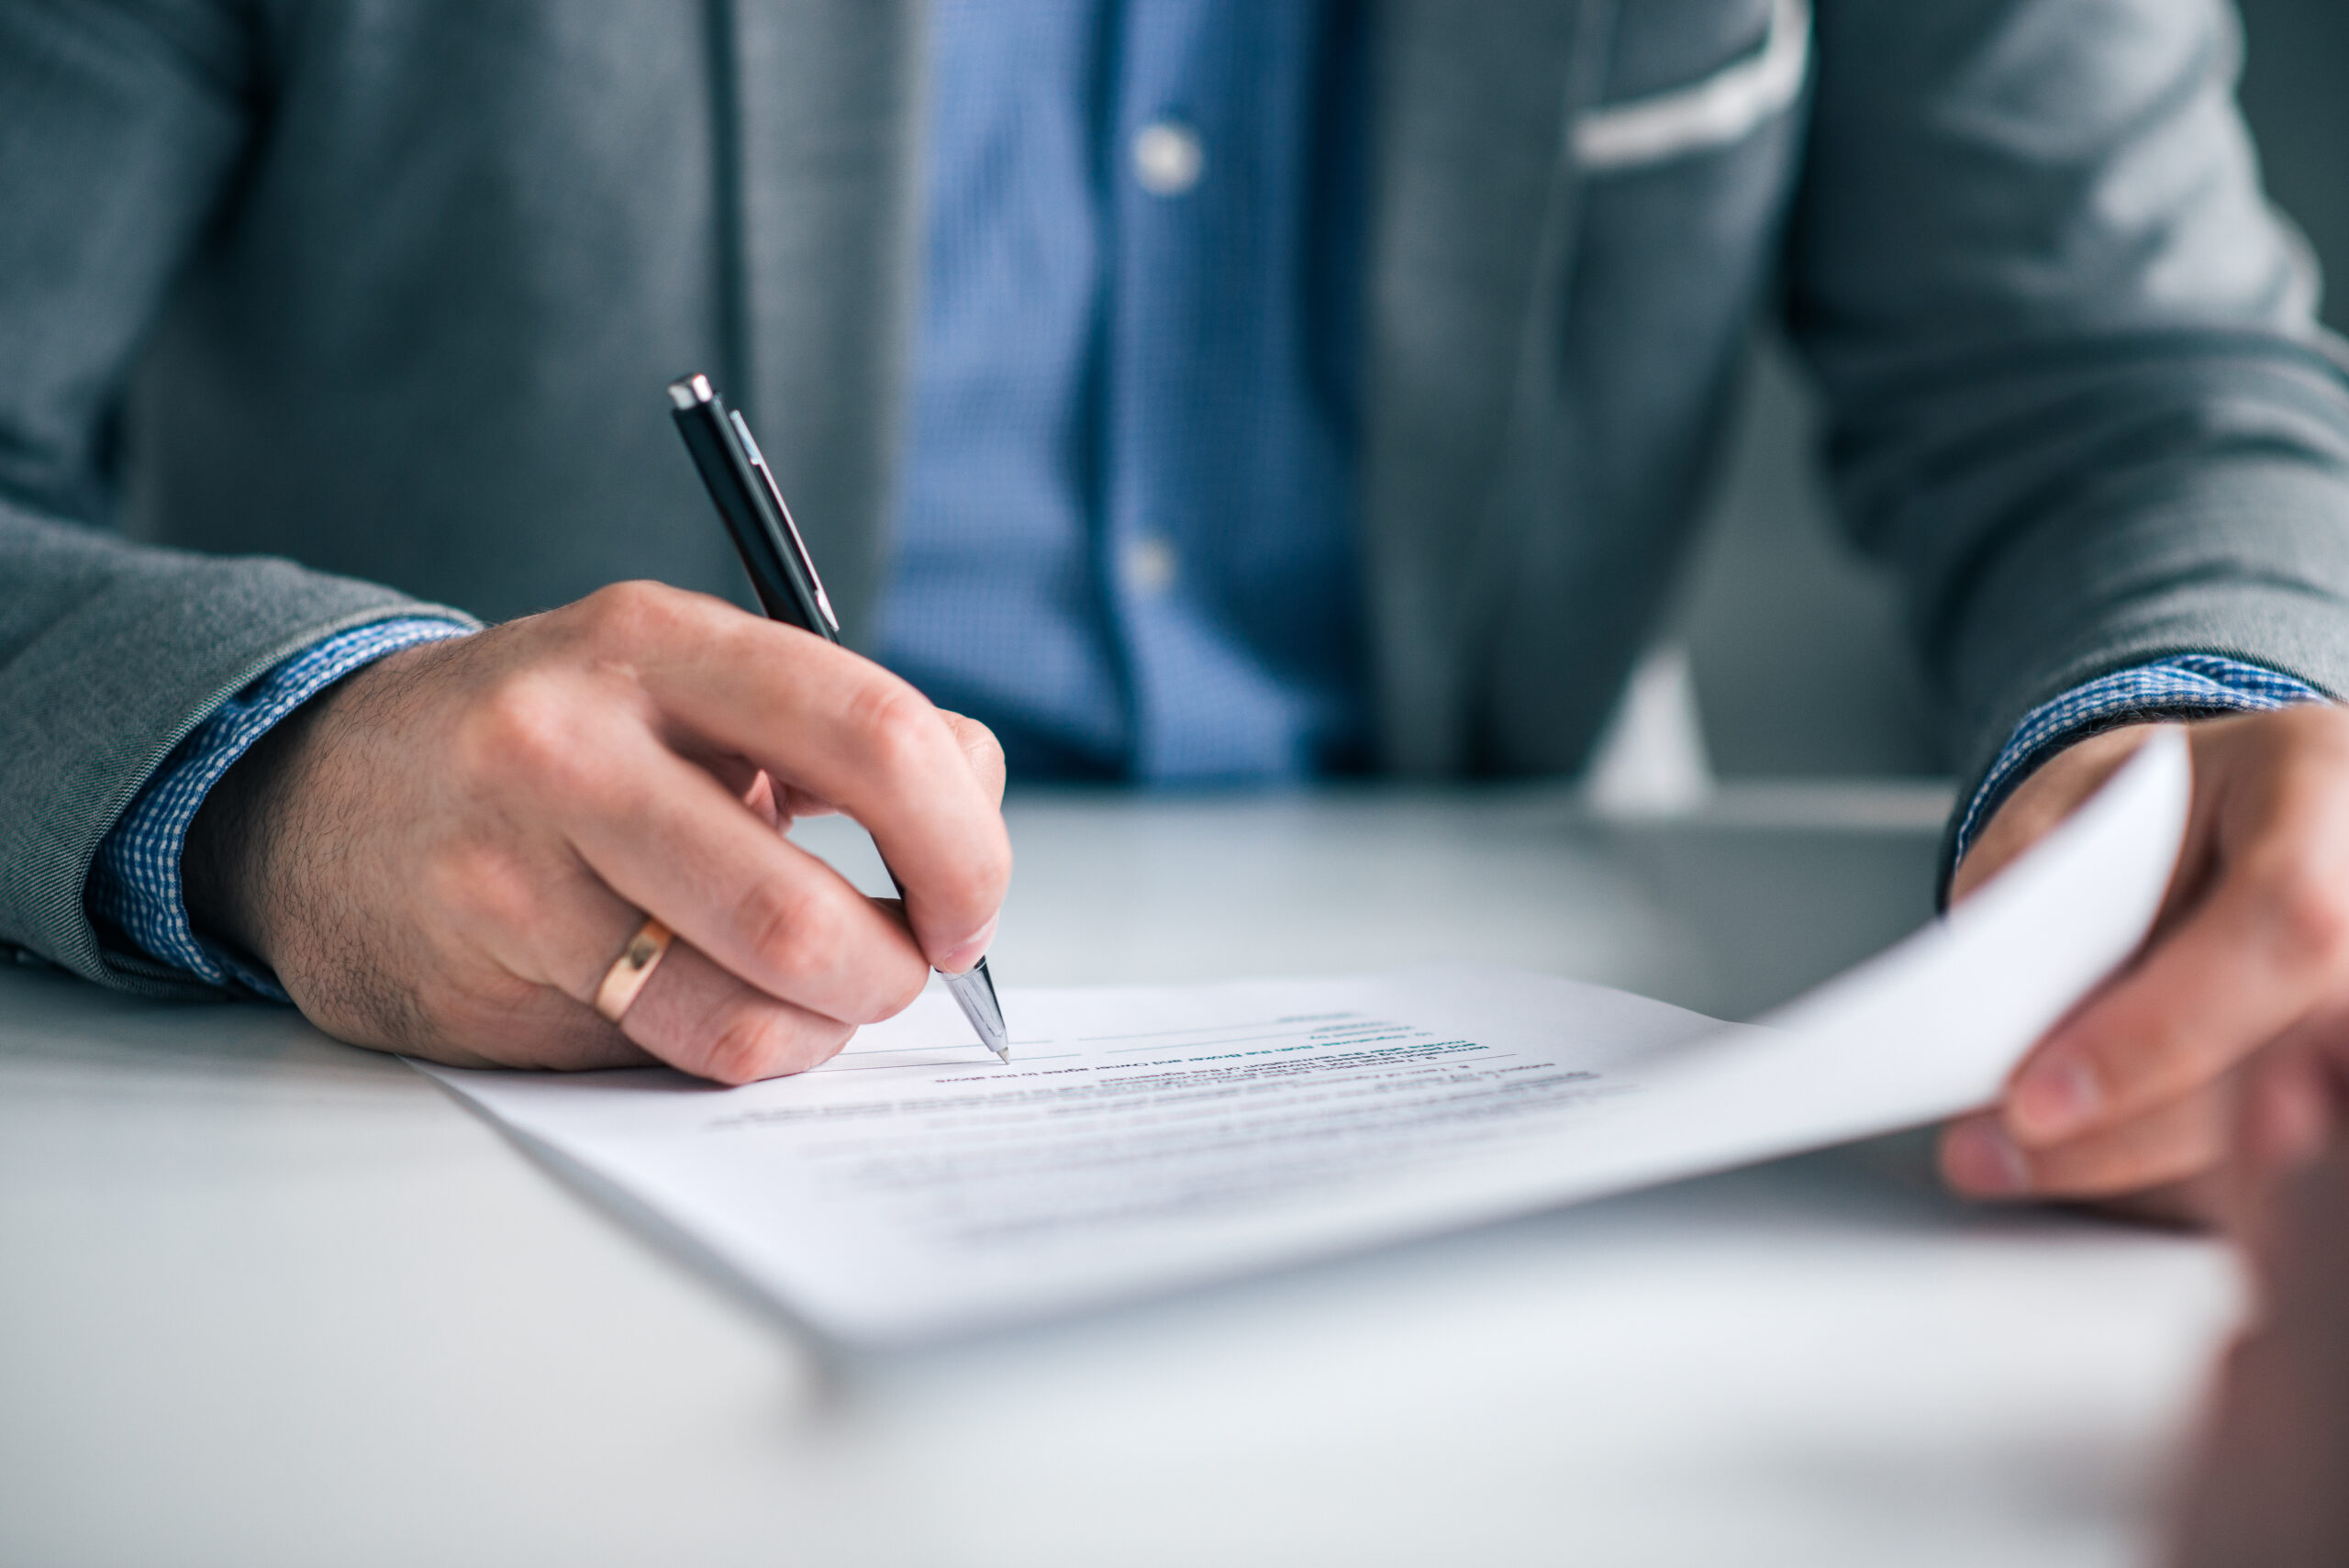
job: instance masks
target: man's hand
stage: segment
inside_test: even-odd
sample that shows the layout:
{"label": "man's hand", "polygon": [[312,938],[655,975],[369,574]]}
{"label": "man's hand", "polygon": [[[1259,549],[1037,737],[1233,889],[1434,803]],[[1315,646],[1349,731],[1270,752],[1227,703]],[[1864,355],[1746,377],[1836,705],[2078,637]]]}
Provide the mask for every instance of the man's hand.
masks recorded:
{"label": "man's hand", "polygon": [[2349,1308],[2349,1040],[2337,1035],[2263,1055],[2248,1075],[2229,1183],[2233,1215],[2247,1249],[2257,1292],[2253,1322],[2224,1360],[2194,1463],[2183,1480],[2170,1562],[2183,1568],[2288,1568],[2349,1562],[2349,1493],[2340,1479],[2349,1469],[2349,1338],[2341,1331]]}
{"label": "man's hand", "polygon": [[[2349,711],[2316,705],[2192,725],[2194,797],[2181,858],[2144,952],[2038,1044],[2013,1076],[1998,1108],[1954,1123],[1943,1140],[1943,1171],[1954,1187],[1974,1195],[2108,1200],[2156,1218],[2207,1220],[2217,1217],[2238,1071],[2263,1046],[2349,1038]],[[1953,896],[1963,898],[2079,805],[2145,740],[2150,728],[2142,725],[2091,737],[2053,759],[2019,787],[1993,817],[1956,873]]]}
{"label": "man's hand", "polygon": [[[985,952],[1009,876],[999,748],[983,726],[937,710],[907,684],[848,651],[699,595],[636,583],[474,636],[404,651],[358,673],[273,730],[217,785],[191,830],[184,862],[191,916],[268,963],[306,1015],[340,1039],[454,1063],[575,1068],[658,1061],[729,1084],[799,1071],[833,1055],[858,1025],[898,1012],[921,990],[930,966],[965,970]],[[838,808],[868,828],[904,886],[905,906],[872,900],[780,833],[792,816]],[[596,986],[647,914],[678,935],[618,1028],[591,1010]]]}

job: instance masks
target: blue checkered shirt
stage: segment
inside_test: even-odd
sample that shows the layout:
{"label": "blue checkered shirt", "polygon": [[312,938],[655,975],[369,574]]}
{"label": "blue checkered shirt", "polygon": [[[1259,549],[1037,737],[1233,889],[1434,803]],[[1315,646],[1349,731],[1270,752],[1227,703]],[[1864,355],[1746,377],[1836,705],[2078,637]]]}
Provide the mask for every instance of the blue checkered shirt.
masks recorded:
{"label": "blue checkered shirt", "polygon": [[245,988],[283,1001],[274,978],[224,944],[205,940],[193,929],[182,892],[181,862],[186,833],[211,788],[263,734],[310,697],[353,671],[404,648],[466,633],[466,628],[444,619],[395,618],[340,632],[288,659],[231,698],[183,740],[100,845],[84,894],[89,911],[103,925],[111,925],[147,956],[216,985]]}
{"label": "blue checkered shirt", "polygon": [[1973,795],[1954,838],[1955,856],[1963,856],[1977,829],[2029,772],[2053,751],[2099,730],[2133,720],[2266,711],[2324,699],[2324,694],[2301,681],[2271,670],[2217,655],[2186,654],[2118,671],[2074,688],[2027,713]]}

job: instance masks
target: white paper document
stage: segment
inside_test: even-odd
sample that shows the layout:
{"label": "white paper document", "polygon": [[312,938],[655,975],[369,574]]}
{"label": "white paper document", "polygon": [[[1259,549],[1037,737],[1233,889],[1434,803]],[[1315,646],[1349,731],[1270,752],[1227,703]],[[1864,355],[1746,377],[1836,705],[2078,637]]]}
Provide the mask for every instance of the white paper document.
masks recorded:
{"label": "white paper document", "polygon": [[2182,833],[2188,784],[2184,745],[2171,736],[2148,748],[2080,815],[1954,914],[1753,1026],[1725,1026],[1655,1001],[1568,981],[1477,968],[1186,987],[1004,991],[1014,1059],[999,1064],[939,990],[813,1073],[728,1091],[660,1070],[562,1075],[424,1068],[640,1220],[674,1230],[824,1334],[874,1345],[943,1338],[1558,1205],[1931,1121],[1989,1101],[2029,1044],[2134,949],[2154,917]]}

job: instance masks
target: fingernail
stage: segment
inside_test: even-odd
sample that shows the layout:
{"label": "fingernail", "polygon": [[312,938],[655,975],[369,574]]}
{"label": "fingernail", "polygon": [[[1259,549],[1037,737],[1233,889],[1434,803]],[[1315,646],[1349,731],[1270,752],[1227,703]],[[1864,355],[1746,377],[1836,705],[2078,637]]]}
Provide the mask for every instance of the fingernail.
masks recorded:
{"label": "fingernail", "polygon": [[2083,1127],[2096,1117],[2104,1098],[2093,1070],[2078,1060],[2064,1060],[2034,1067],[2014,1085],[2009,1112],[2017,1129],[2035,1140],[2062,1139]]}
{"label": "fingernail", "polygon": [[986,953],[996,932],[999,916],[990,918],[979,931],[953,948],[936,965],[942,973],[958,975],[974,966]]}
{"label": "fingernail", "polygon": [[2014,1196],[2031,1191],[2029,1166],[2025,1157],[1995,1121],[1977,1120],[1961,1124],[1949,1131],[1944,1149],[1944,1168],[1953,1184],[1963,1191],[1979,1196]]}

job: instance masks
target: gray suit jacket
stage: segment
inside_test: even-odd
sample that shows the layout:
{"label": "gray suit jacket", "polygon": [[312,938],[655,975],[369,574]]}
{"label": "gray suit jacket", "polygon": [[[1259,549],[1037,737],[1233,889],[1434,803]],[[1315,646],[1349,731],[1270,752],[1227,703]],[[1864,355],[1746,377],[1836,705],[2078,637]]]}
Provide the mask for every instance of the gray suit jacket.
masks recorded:
{"label": "gray suit jacket", "polygon": [[[1904,568],[1918,642],[1975,771],[2029,706],[2099,671],[2169,651],[2221,651],[2349,691],[2349,394],[2311,319],[2311,272],[2264,204],[2230,94],[2237,36],[2221,0],[1817,0],[1816,28],[1800,0],[1376,0],[1364,534],[1385,757],[1411,775],[1566,772],[1579,763],[1681,553],[1754,313],[1777,304],[1832,405],[1835,477],[1856,539]],[[93,930],[82,897],[95,846],[181,735],[288,650],[419,597],[500,618],[636,574],[732,594],[738,578],[661,412],[663,379],[702,366],[741,393],[806,522],[852,637],[878,582],[915,269],[922,46],[919,0],[0,0],[0,937],[93,977],[152,990],[168,982]]]}

